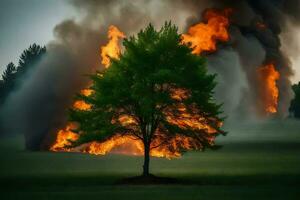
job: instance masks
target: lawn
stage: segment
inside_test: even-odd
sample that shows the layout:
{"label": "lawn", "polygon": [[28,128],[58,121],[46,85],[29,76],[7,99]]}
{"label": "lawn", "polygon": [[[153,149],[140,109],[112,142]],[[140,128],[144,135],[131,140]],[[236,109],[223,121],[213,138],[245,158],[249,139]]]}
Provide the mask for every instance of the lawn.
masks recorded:
{"label": "lawn", "polygon": [[114,184],[119,180],[126,177],[140,175],[143,159],[142,157],[118,155],[97,156],[84,154],[72,153],[32,152],[23,151],[22,136],[2,138],[0,144],[0,154],[1,164],[0,169],[1,193],[2,199],[84,199],[88,198],[101,199],[222,199],[300,199],[300,122],[285,121],[283,122],[272,122],[261,124],[242,125],[233,127],[228,124],[226,128],[229,132],[228,136],[218,139],[218,143],[225,146],[218,151],[190,152],[178,159],[169,160],[160,158],[152,158],[150,164],[152,173],[158,176],[170,177],[178,179],[180,184],[172,185],[159,185],[139,186],[120,185]]}

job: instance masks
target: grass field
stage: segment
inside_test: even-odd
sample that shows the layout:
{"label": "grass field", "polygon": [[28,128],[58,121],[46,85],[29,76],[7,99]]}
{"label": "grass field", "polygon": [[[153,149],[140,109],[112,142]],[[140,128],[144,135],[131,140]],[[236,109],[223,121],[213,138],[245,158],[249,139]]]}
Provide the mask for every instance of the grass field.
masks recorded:
{"label": "grass field", "polygon": [[69,153],[31,152],[24,151],[21,137],[2,138],[0,142],[0,157],[1,161],[0,168],[1,192],[0,199],[85,199],[89,198],[98,199],[176,199],[211,199],[294,199],[300,199],[300,122],[285,121],[281,122],[271,122],[262,124],[240,125],[233,128],[227,125],[228,136],[218,139],[218,143],[225,146],[217,151],[191,152],[178,159],[169,160],[157,158],[151,158],[151,172],[157,176],[172,177],[181,181],[177,185],[146,185],[132,186],[114,184],[119,180],[126,177],[140,175],[143,159],[142,157],[117,155],[97,156],[83,154]]}

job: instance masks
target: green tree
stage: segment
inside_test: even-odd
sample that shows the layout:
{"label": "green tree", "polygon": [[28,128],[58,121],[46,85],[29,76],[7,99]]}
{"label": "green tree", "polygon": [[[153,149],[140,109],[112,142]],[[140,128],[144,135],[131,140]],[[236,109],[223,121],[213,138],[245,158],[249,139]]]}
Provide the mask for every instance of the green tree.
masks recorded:
{"label": "green tree", "polygon": [[12,62],[7,65],[5,70],[2,75],[2,79],[0,83],[0,103],[2,103],[3,102],[5,98],[8,94],[13,89],[16,78],[16,73],[17,71],[15,66]]}
{"label": "green tree", "polygon": [[35,67],[42,57],[46,52],[46,48],[36,44],[32,44],[28,48],[24,50],[19,59],[19,63],[17,67],[12,63],[9,63],[6,68],[2,75],[2,81],[0,81],[0,104],[4,102],[10,92],[16,89],[22,85],[23,81],[25,78],[25,74],[31,69]]}
{"label": "green tree", "polygon": [[17,73],[19,77],[20,77],[37,64],[37,63],[46,52],[46,47],[43,47],[34,43],[35,44],[30,45],[26,50],[24,50],[19,59],[19,65],[18,63]]}
{"label": "green tree", "polygon": [[[73,142],[74,146],[93,141],[105,141],[118,134],[129,135],[138,140],[142,140],[144,147],[144,156],[143,175],[148,177],[151,150],[163,145],[171,151],[202,150],[206,148],[215,148],[214,139],[217,135],[225,133],[220,129],[221,118],[219,110],[221,106],[216,104],[212,96],[215,85],[215,75],[207,74],[204,58],[192,54],[189,47],[181,43],[181,37],[177,32],[177,26],[167,23],[157,32],[151,24],[145,29],[140,31],[137,35],[124,40],[123,45],[125,49],[119,60],[114,60],[108,69],[90,76],[93,82],[91,88],[94,92],[89,96],[77,94],[77,98],[91,105],[91,109],[87,110],[70,109],[70,120],[79,124],[78,129],[74,130],[80,136],[78,140]],[[175,150],[170,141],[176,137],[185,137],[188,141],[188,147],[179,142]],[[180,120],[190,120],[199,124],[195,126],[182,123],[176,123]],[[128,121],[121,120],[122,116],[127,116]]]}
{"label": "green tree", "polygon": [[13,82],[14,78],[15,78],[16,68],[14,64],[15,63],[10,62],[12,63],[10,63],[6,66],[6,70],[3,72],[2,76],[2,80],[5,82]]}
{"label": "green tree", "polygon": [[289,110],[292,115],[296,118],[300,118],[300,81],[298,84],[294,84],[292,87],[292,88],[294,92],[295,97],[294,98],[291,102],[291,104]]}

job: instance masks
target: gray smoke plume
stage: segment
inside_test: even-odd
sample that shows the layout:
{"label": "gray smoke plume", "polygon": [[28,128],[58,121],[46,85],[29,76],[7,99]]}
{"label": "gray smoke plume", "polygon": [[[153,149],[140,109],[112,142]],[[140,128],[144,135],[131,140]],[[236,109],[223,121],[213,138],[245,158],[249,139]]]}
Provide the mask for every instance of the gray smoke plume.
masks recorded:
{"label": "gray smoke plume", "polygon": [[[258,94],[258,88],[260,87],[255,79],[257,68],[263,64],[273,62],[277,71],[280,73],[280,77],[277,83],[280,95],[278,105],[278,111],[277,116],[283,117],[287,115],[288,108],[292,95],[290,78],[293,73],[288,59],[285,54],[281,50],[281,42],[279,36],[283,29],[285,29],[289,18],[297,19],[298,15],[298,10],[296,13],[291,7],[291,1],[275,0],[259,0],[255,1],[247,0],[231,6],[237,11],[233,17],[234,24],[239,30],[232,34],[234,38],[237,34],[236,41],[237,45],[236,46],[243,64],[243,67],[247,75],[249,83],[249,93],[251,93],[252,99],[250,98],[254,105],[260,100],[254,97]],[[243,45],[243,40],[249,40],[251,38],[259,43],[254,47],[255,42],[251,42],[251,44]],[[263,23],[266,27],[262,29],[256,24]],[[248,63],[255,60],[260,62],[260,63]],[[250,54],[256,53],[255,58]],[[261,61],[262,57],[260,56],[264,56],[262,63]]]}
{"label": "gray smoke plume", "polygon": [[[25,133],[27,149],[38,150],[43,146],[47,147],[52,142],[56,132],[65,125],[67,120],[66,111],[71,104],[75,93],[86,86],[88,79],[85,75],[102,68],[100,57],[100,47],[107,42],[106,33],[110,25],[115,25],[128,36],[134,34],[149,23],[159,28],[166,21],[170,20],[178,26],[180,32],[185,32],[189,26],[202,20],[202,12],[207,8],[217,8],[232,7],[234,12],[230,29],[231,39],[227,44],[220,45],[220,51],[207,56],[210,71],[218,74],[217,78],[219,83],[216,89],[216,97],[219,102],[224,102],[224,108],[225,114],[233,118],[243,116],[255,116],[255,109],[257,98],[255,97],[257,88],[253,81],[257,67],[269,60],[273,60],[277,63],[276,68],[282,76],[278,82],[280,93],[279,113],[285,116],[291,95],[289,78],[292,73],[287,57],[280,51],[280,41],[279,36],[282,29],[288,29],[287,22],[297,24],[299,18],[298,9],[294,5],[300,6],[298,0],[287,1],[273,0],[243,0],[239,1],[213,0],[179,0],[175,1],[169,0],[164,1],[156,0],[112,0],[108,1],[84,0],[74,0],[70,2],[78,11],[82,15],[82,19],[67,19],[56,26],[54,30],[55,40],[47,44],[47,54],[28,76],[21,88],[11,94],[1,109],[1,121],[5,126],[5,131],[11,134],[16,133]],[[261,22],[267,24],[267,29],[263,31],[256,28],[256,22]]]}

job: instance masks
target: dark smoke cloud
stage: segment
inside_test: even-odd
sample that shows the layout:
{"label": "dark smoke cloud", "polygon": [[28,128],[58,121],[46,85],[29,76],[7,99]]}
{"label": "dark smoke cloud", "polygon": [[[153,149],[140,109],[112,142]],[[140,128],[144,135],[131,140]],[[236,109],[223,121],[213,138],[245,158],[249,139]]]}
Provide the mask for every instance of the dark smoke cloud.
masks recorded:
{"label": "dark smoke cloud", "polygon": [[55,40],[51,42],[47,45],[47,54],[43,60],[35,67],[36,70],[31,72],[24,84],[20,89],[11,94],[1,109],[1,122],[4,126],[4,131],[10,134],[25,133],[26,149],[37,150],[43,145],[48,146],[43,141],[53,141],[54,135],[58,129],[63,127],[66,123],[66,110],[71,104],[75,93],[88,84],[88,78],[84,75],[90,73],[96,69],[101,69],[100,58],[100,47],[107,42],[106,33],[110,24],[115,25],[128,35],[135,33],[148,24],[152,23],[157,26],[161,26],[166,20],[171,20],[182,27],[184,23],[189,11],[183,11],[174,17],[172,14],[185,4],[180,1],[174,4],[169,1],[132,1],[112,0],[108,1],[80,0],[75,0],[71,2],[83,17],[80,19],[68,19],[57,25],[54,30]]}
{"label": "dark smoke cloud", "polygon": [[[257,106],[259,103],[259,86],[257,83],[257,69],[264,64],[271,62],[275,63],[276,70],[280,72],[281,76],[277,83],[280,93],[278,112],[277,116],[283,117],[287,115],[289,103],[292,96],[290,78],[293,74],[289,59],[284,52],[281,51],[281,43],[280,34],[285,31],[283,38],[286,41],[294,41],[293,36],[286,30],[291,27],[287,25],[291,23],[298,25],[299,21],[300,1],[296,0],[290,1],[286,0],[243,0],[239,1],[233,0],[216,0],[212,2],[214,8],[223,8],[228,7],[233,8],[234,12],[231,18],[231,26],[230,31],[231,39],[230,44],[236,52],[240,61],[240,67],[243,71],[247,80],[246,88],[243,84],[243,81],[237,81],[236,76],[242,76],[238,73],[228,73],[223,70],[223,67],[233,69],[230,62],[227,63],[223,62],[223,66],[215,65],[210,65],[210,69],[218,73],[220,80],[226,80],[228,87],[224,90],[224,86],[220,83],[217,87],[216,99],[224,100],[224,110],[228,113],[233,102],[228,101],[228,94],[233,94],[232,82],[229,80],[235,80],[235,84],[240,85],[240,90],[235,97],[241,96],[239,103],[233,111],[231,118],[235,116],[243,116],[247,118],[257,117]],[[187,27],[202,19],[200,14],[190,18],[187,22]],[[258,22],[266,25],[266,29],[260,29],[256,26]],[[199,5],[194,1],[189,1],[192,5],[198,9]],[[207,60],[214,59],[215,55],[209,56]],[[218,91],[228,91],[226,92],[218,92]]]}
{"label": "dark smoke cloud", "polygon": [[[291,100],[291,87],[290,77],[293,75],[289,60],[281,50],[281,43],[279,35],[282,31],[282,28],[286,28],[287,19],[286,14],[287,12],[289,16],[297,17],[297,13],[295,13],[291,10],[288,9],[290,1],[278,1],[264,0],[252,1],[248,0],[248,7],[243,5],[242,9],[236,8],[239,11],[234,17],[240,20],[236,22],[236,26],[240,29],[242,35],[247,38],[252,37],[256,38],[264,49],[265,53],[264,63],[274,62],[276,69],[280,74],[280,78],[277,83],[280,93],[278,109],[278,116],[286,116],[290,100]],[[249,81],[249,85],[252,89],[254,95],[258,93],[256,89],[260,86],[252,83],[256,83],[255,78],[255,73],[247,73]],[[252,16],[252,20],[248,21],[248,24],[242,21],[243,18],[239,16],[240,12],[244,15]],[[266,24],[267,28],[262,30],[255,25],[259,22]],[[247,61],[248,57],[246,53],[245,55],[241,55],[241,59]],[[239,48],[240,52],[242,52],[242,50],[248,46]],[[262,55],[257,52],[257,56]],[[259,65],[255,66],[259,68]]]}
{"label": "dark smoke cloud", "polygon": [[[44,141],[53,141],[53,136],[57,130],[66,124],[66,109],[71,105],[74,94],[88,83],[88,78],[83,75],[91,73],[96,69],[101,69],[100,58],[100,47],[107,42],[106,33],[110,24],[116,25],[127,35],[134,34],[150,22],[157,27],[161,26],[164,22],[170,20],[179,26],[179,32],[185,32],[189,26],[201,20],[203,10],[212,7],[220,8],[233,7],[235,11],[232,17],[232,25],[230,29],[231,41],[224,45],[220,45],[220,50],[214,54],[208,55],[209,71],[218,73],[218,79],[219,83],[216,89],[216,97],[219,102],[224,102],[225,114],[231,117],[237,117],[251,115],[255,116],[256,87],[253,83],[256,70],[263,62],[269,59],[275,59],[278,63],[277,68],[282,75],[279,84],[281,93],[280,104],[280,113],[285,114],[287,110],[287,106],[291,97],[289,77],[291,73],[288,60],[280,50],[280,45],[279,35],[282,28],[287,29],[287,22],[298,24],[299,14],[299,1],[243,0],[238,1],[216,0],[179,0],[175,1],[169,0],[164,1],[156,0],[149,1],[145,0],[113,0],[107,1],[85,0],[74,0],[70,2],[81,15],[81,19],[67,19],[55,27],[55,40],[47,45],[48,52],[46,56],[30,74],[24,85],[18,90],[11,94],[1,109],[1,121],[8,133],[25,133],[26,145],[28,149],[36,150],[40,148]],[[264,32],[260,31],[254,26],[257,21],[267,23],[268,29]]]}

